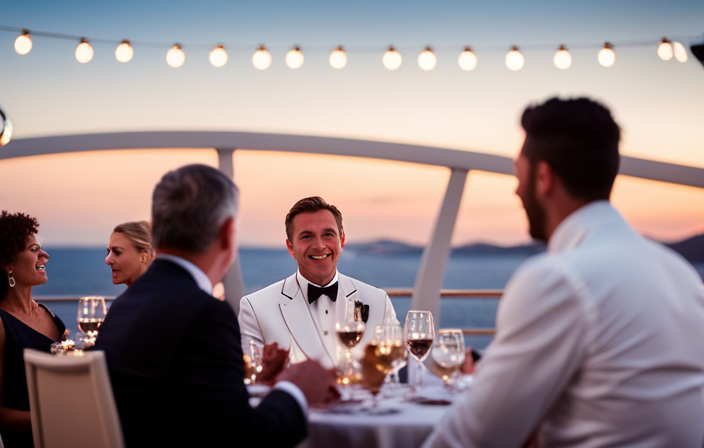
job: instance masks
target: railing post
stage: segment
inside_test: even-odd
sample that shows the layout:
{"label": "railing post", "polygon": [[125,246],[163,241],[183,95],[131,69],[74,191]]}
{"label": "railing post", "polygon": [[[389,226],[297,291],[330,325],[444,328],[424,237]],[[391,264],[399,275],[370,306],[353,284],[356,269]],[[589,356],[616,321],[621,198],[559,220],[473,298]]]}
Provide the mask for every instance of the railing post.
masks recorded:
{"label": "railing post", "polygon": [[[239,302],[244,293],[244,285],[240,262],[239,253],[237,257],[223,279],[223,283],[225,291],[225,298],[228,303],[238,315],[239,311]],[[234,165],[233,158],[235,149],[223,149],[217,148],[219,166],[219,170],[232,179],[234,179]]]}
{"label": "railing post", "polygon": [[[469,171],[461,169],[452,169],[445,195],[431,238],[422,255],[412,297],[411,309],[431,311],[437,328],[440,323],[440,295],[451,244],[452,235],[460,206],[466,180]],[[401,315],[399,320],[405,319]]]}

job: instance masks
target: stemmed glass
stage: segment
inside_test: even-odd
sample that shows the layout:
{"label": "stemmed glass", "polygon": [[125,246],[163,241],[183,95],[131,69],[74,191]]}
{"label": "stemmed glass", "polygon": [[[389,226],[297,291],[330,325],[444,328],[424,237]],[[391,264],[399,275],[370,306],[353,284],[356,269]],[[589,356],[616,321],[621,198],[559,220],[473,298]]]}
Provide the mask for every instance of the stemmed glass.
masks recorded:
{"label": "stemmed glass", "polygon": [[433,345],[432,353],[432,357],[443,381],[446,388],[450,388],[450,382],[465,360],[465,351],[464,336],[461,330],[457,329],[439,329],[438,336]]}
{"label": "stemmed glass", "polygon": [[246,368],[245,377],[245,384],[255,384],[257,376],[262,370],[263,347],[253,340],[250,340],[250,353],[244,355]]}
{"label": "stemmed glass", "polygon": [[384,413],[395,412],[395,409],[380,409],[378,405],[378,394],[386,378],[394,369],[394,364],[396,360],[403,357],[406,351],[403,341],[403,331],[399,324],[385,324],[376,326],[374,337],[365,349],[365,353],[362,367],[364,376],[363,383],[366,389],[370,391],[372,395],[372,409],[368,412],[373,413]]}
{"label": "stemmed glass", "polygon": [[349,319],[341,323],[336,323],[336,333],[344,348],[344,354],[338,369],[339,375],[339,380],[343,385],[347,385],[351,383],[360,369],[360,365],[352,356],[351,349],[357,345],[361,340],[366,326],[364,322],[360,320]]}
{"label": "stemmed glass", "polygon": [[94,345],[100,327],[104,321],[107,311],[104,297],[89,296],[91,297],[83,297],[79,299],[77,315],[77,320],[78,328],[85,337],[83,341],[90,345]]}
{"label": "stemmed glass", "polygon": [[412,386],[412,390],[417,391],[422,385],[422,377],[427,369],[423,363],[429,353],[433,343],[434,337],[434,326],[432,314],[428,311],[410,310],[407,314],[404,330],[404,336],[407,344],[408,350],[412,357],[416,359],[420,366],[420,370]]}

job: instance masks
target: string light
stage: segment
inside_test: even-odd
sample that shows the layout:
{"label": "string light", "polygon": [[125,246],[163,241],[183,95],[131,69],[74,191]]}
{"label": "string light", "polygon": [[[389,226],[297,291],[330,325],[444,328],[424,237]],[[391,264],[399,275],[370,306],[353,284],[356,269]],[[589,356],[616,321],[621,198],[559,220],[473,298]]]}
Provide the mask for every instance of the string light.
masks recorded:
{"label": "string light", "polygon": [[614,65],[615,61],[615,54],[610,43],[606,42],[603,47],[599,52],[597,56],[599,64],[605,67],[610,67]]}
{"label": "string light", "polygon": [[2,126],[0,129],[0,147],[7,145],[10,141],[12,137],[13,131],[13,126],[11,120],[5,114],[1,107],[0,109],[0,121],[2,122]]}
{"label": "string light", "polygon": [[513,71],[517,71],[523,68],[524,64],[524,58],[522,54],[519,50],[517,46],[513,46],[511,50],[507,54],[505,58],[506,67]]}
{"label": "string light", "polygon": [[464,50],[459,56],[458,63],[461,69],[466,71],[470,71],[476,68],[478,60],[475,54],[474,54],[468,45]]}
{"label": "string light", "polygon": [[186,57],[184,52],[180,44],[176,44],[170,48],[167,52],[166,57],[167,64],[172,67],[175,68],[181,67],[185,62]]}
{"label": "string light", "polygon": [[86,38],[82,38],[81,42],[79,44],[76,48],[75,53],[76,60],[80,63],[87,63],[91,61],[93,57],[94,53],[93,49]]}
{"label": "string light", "polygon": [[384,54],[382,58],[382,62],[385,68],[389,70],[396,70],[401,66],[402,62],[402,57],[400,53],[395,49],[392,44]]}
{"label": "string light", "polygon": [[561,70],[566,70],[571,66],[572,60],[570,53],[566,49],[565,45],[560,45],[559,49],[556,52],[554,56],[553,61],[556,67]]}
{"label": "string light", "polygon": [[419,54],[418,59],[418,64],[421,69],[427,71],[431,70],[435,68],[437,62],[437,58],[432,49],[428,46]]}
{"label": "string light", "polygon": [[298,69],[303,65],[304,61],[304,56],[302,52],[298,46],[296,46],[286,54],[285,61],[287,66],[292,69]]}
{"label": "string light", "polygon": [[123,40],[116,48],[115,52],[115,56],[118,61],[124,63],[129,62],[133,58],[134,52],[133,48],[132,48],[129,40]]}
{"label": "string light", "polygon": [[346,66],[347,62],[347,56],[342,46],[338,46],[335,50],[332,51],[329,60],[331,66],[336,69],[340,69]]}
{"label": "string light", "polygon": [[259,70],[266,70],[270,66],[272,62],[272,58],[270,53],[266,49],[264,45],[260,45],[257,51],[253,54],[252,59],[252,63],[255,68]]}
{"label": "string light", "polygon": [[663,38],[657,49],[657,54],[661,59],[666,61],[672,59],[673,55],[673,47],[671,43],[667,38]]}
{"label": "string light", "polygon": [[31,51],[32,47],[32,41],[29,34],[29,30],[23,30],[22,34],[16,38],[14,45],[15,50],[18,54],[22,55],[26,55]]}
{"label": "string light", "polygon": [[210,51],[209,56],[209,60],[212,66],[219,68],[222,67],[227,63],[228,59],[228,55],[225,50],[223,45],[219,45]]}
{"label": "string light", "polygon": [[688,56],[685,47],[679,42],[676,41],[672,43],[674,56],[679,62],[683,63],[687,62],[688,58]]}

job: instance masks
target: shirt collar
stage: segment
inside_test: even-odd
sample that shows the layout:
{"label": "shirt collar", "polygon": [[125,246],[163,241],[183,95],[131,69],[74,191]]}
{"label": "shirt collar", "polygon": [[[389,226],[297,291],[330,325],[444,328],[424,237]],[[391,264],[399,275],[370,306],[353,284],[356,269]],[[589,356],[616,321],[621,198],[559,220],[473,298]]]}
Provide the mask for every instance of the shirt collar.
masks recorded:
{"label": "shirt collar", "polygon": [[303,289],[305,286],[305,290],[307,290],[307,284],[312,284],[315,286],[322,287],[326,287],[331,285],[338,281],[338,273],[337,269],[333,278],[327,285],[319,285],[309,281],[300,273],[300,270],[297,270],[296,276],[299,284]]}
{"label": "shirt collar", "polygon": [[194,264],[187,260],[177,256],[169,254],[162,254],[157,254],[156,258],[166,260],[175,263],[187,271],[193,278],[199,288],[210,295],[213,293],[213,286],[210,280],[204,272]]}
{"label": "shirt collar", "polygon": [[616,220],[623,221],[621,214],[606,200],[598,200],[587,204],[578,209],[566,217],[557,227],[553,233],[548,243],[547,252],[552,253],[562,252],[574,249],[579,246],[584,239],[594,228],[598,224],[608,220],[612,221]]}

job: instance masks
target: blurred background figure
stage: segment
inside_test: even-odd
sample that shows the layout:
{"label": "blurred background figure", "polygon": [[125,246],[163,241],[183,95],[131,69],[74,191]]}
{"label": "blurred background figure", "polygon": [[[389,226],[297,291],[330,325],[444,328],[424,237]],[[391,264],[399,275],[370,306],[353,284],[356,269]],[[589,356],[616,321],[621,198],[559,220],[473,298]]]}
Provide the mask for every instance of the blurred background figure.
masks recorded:
{"label": "blurred background figure", "polygon": [[0,216],[0,416],[0,429],[4,447],[33,447],[28,395],[23,354],[23,348],[30,348],[50,352],[52,343],[61,339],[66,329],[61,319],[43,305],[37,304],[32,297],[32,287],[47,283],[46,265],[50,257],[41,247],[35,236],[39,225],[36,219],[22,213],[11,214],[3,210]]}
{"label": "blurred background figure", "polygon": [[121,223],[114,228],[109,240],[105,262],[111,268],[113,285],[124,284],[129,286],[147,270],[154,258],[155,254],[152,244],[152,239],[150,225],[145,221]]}

